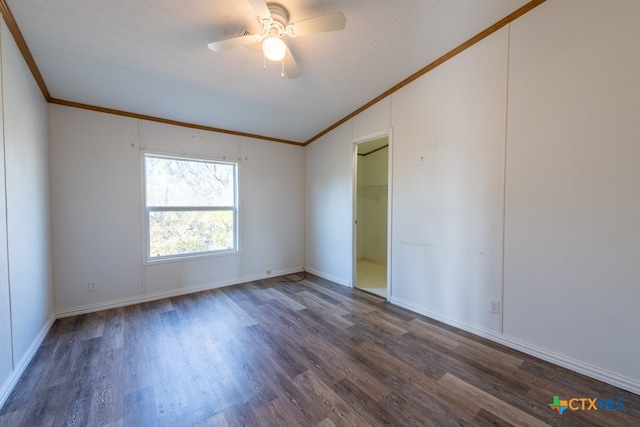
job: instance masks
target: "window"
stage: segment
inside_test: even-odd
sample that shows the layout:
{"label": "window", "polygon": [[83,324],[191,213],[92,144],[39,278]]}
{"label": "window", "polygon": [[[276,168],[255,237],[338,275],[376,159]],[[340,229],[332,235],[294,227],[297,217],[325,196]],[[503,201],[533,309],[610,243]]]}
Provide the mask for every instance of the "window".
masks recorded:
{"label": "window", "polygon": [[147,227],[147,256],[148,260],[237,251],[237,164],[233,163],[193,159],[178,158],[149,154],[144,155],[145,191],[145,204]]}

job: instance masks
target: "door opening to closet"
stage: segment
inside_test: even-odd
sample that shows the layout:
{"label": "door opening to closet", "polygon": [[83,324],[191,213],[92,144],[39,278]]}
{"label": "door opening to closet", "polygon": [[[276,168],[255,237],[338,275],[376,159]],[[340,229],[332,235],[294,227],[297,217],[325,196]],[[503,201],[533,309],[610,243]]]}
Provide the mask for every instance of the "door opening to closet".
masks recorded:
{"label": "door opening to closet", "polygon": [[387,248],[388,208],[388,176],[389,136],[385,135],[375,139],[361,142],[356,144],[355,157],[355,212],[355,260],[354,279],[355,287],[385,298],[388,296],[387,281],[388,274],[387,269],[388,252]]}

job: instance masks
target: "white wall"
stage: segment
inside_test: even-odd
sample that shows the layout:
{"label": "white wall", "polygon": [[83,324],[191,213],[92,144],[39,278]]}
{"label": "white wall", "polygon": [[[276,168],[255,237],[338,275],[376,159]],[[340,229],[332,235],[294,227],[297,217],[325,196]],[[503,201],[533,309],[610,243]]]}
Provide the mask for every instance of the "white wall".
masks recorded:
{"label": "white wall", "polygon": [[[267,269],[276,274],[297,271],[303,266],[304,234],[304,148],[210,132],[189,129],[50,104],[53,243],[56,308],[59,315],[65,315],[245,281],[266,276]],[[193,259],[145,263],[144,248],[141,155],[145,151],[240,161],[240,252]],[[88,281],[99,279],[99,291],[88,292]]]}
{"label": "white wall", "polygon": [[[140,176],[137,172],[140,164],[137,121],[133,119],[51,105],[49,109],[50,131],[54,279],[56,309],[60,310],[141,295],[141,280],[142,238],[140,221]],[[88,280],[99,280],[99,291],[88,293]]]}
{"label": "white wall", "polygon": [[[384,129],[387,116],[393,129],[392,160],[392,264],[391,301],[634,392],[640,393],[640,341],[638,336],[640,289],[640,190],[640,120],[640,57],[638,53],[640,5],[636,0],[607,1],[551,0],[435,69],[307,147],[307,264],[346,285],[352,276],[350,206],[352,138]],[[489,297],[502,298],[502,315],[489,314]]]}
{"label": "white wall", "polygon": [[305,149],[306,178],[305,193],[306,197],[305,266],[310,271],[341,284],[350,285],[352,281],[353,235],[352,231],[353,177],[353,149],[351,143],[351,123],[347,122],[310,145]]}
{"label": "white wall", "polygon": [[501,316],[489,313],[489,298],[501,299],[503,187],[506,82],[508,47],[508,31],[504,28],[391,96],[394,136],[392,297],[394,301],[444,319],[448,319],[498,333],[501,327]]}
{"label": "white wall", "polygon": [[383,133],[389,131],[391,127],[391,98],[387,97],[367,109],[350,120],[349,125],[351,128],[351,137],[357,140],[375,134]]}
{"label": "white wall", "polygon": [[2,137],[3,177],[0,181],[0,270],[0,406],[36,351],[54,319],[51,280],[51,237],[49,204],[47,114],[46,102],[3,20],[0,29],[2,115],[1,125],[3,132]]}
{"label": "white wall", "polygon": [[633,0],[602,1],[564,0],[546,3],[512,24],[510,57],[505,242],[505,334],[636,381],[640,381],[640,309],[640,86],[640,2]]}

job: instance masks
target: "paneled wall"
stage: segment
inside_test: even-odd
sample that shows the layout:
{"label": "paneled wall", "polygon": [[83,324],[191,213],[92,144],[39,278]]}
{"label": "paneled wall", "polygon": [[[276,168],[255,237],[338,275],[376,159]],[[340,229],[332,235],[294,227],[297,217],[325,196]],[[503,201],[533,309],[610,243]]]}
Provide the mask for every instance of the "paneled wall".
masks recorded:
{"label": "paneled wall", "polygon": [[[640,5],[636,0],[609,2],[598,0],[550,0],[367,110],[307,147],[307,231],[307,264],[345,284],[352,278],[350,216],[351,140],[392,126],[392,158],[391,301],[435,318],[635,392],[640,393],[640,340],[638,335],[640,290],[640,139],[640,57],[638,53]],[[490,299],[500,302],[499,313],[490,313]],[[319,167],[330,162],[332,166],[326,174]],[[330,211],[319,200],[334,202]]]}
{"label": "paneled wall", "polygon": [[505,236],[505,335],[609,371],[634,381],[640,381],[640,309],[640,79],[640,2],[633,0],[609,2],[593,0],[547,2],[512,24],[510,53]]}
{"label": "paneled wall", "polygon": [[47,105],[5,23],[1,20],[0,27],[1,80],[0,93],[2,97],[0,126],[2,142],[0,149],[0,227],[0,406],[39,346],[54,319],[51,279],[51,240],[48,173]]}
{"label": "paneled wall", "polygon": [[352,239],[353,167],[353,149],[351,143],[350,122],[335,129],[305,149],[305,213],[306,217],[305,232],[305,265],[308,270],[341,284],[352,285],[353,243]]}
{"label": "paneled wall", "polygon": [[392,300],[439,317],[470,325],[483,330],[501,332],[501,316],[488,311],[490,298],[501,299],[503,188],[504,156],[507,84],[508,30],[503,29],[392,95],[393,139],[392,276]]}
{"label": "paneled wall", "polygon": [[[303,265],[304,149],[300,147],[178,127],[56,105],[49,107],[51,146],[54,277],[57,315],[66,315],[246,281],[277,274],[298,271]],[[142,153],[147,152],[202,157],[239,162],[240,219],[239,223],[240,249],[238,253],[179,260],[147,263],[144,254],[144,231],[142,191]],[[88,292],[89,280],[99,280],[98,292]]]}

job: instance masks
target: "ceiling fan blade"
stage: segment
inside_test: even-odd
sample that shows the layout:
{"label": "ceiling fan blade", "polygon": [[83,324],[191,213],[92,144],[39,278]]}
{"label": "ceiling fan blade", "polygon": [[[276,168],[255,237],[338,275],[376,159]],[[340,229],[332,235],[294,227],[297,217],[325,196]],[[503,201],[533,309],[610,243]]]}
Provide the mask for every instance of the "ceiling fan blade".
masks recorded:
{"label": "ceiling fan blade", "polygon": [[210,43],[207,45],[209,49],[216,52],[220,52],[228,49],[236,47],[250,44],[255,43],[260,41],[260,36],[252,35],[245,35],[243,36],[237,37],[214,42]]}
{"label": "ceiling fan blade", "polygon": [[293,56],[290,50],[287,48],[285,56],[283,59],[283,67],[285,73],[289,79],[294,79],[300,76],[301,73]]}
{"label": "ceiling fan blade", "polygon": [[248,1],[258,17],[263,18],[268,18],[272,15],[271,14],[267,5],[265,1],[263,0],[246,0]]}
{"label": "ceiling fan blade", "polygon": [[260,43],[254,43],[246,45],[246,47],[262,54],[263,54],[262,44]]}
{"label": "ceiling fan blade", "polygon": [[340,30],[344,29],[346,25],[346,18],[342,11],[336,12],[292,23],[287,26],[287,34],[293,37],[297,37],[305,35]]}

